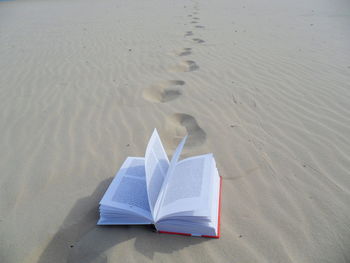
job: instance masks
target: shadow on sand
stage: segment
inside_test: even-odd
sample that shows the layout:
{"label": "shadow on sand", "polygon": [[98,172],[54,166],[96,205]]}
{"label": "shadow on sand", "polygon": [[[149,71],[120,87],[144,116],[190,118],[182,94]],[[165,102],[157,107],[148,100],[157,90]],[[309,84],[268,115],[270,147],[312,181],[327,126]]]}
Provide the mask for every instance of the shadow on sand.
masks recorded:
{"label": "shadow on sand", "polygon": [[171,253],[186,247],[208,241],[204,238],[194,238],[174,235],[160,234],[154,232],[153,226],[95,226],[98,219],[98,204],[104,193],[111,182],[113,178],[109,178],[100,183],[93,193],[89,196],[78,200],[65,219],[63,224],[59,230],[54,236],[40,256],[38,263],[67,262],[81,262],[88,263],[92,262],[105,263],[108,261],[105,251],[121,243],[131,239],[135,239],[134,245],[136,251],[142,254],[149,259],[153,259],[155,252],[164,253]]}

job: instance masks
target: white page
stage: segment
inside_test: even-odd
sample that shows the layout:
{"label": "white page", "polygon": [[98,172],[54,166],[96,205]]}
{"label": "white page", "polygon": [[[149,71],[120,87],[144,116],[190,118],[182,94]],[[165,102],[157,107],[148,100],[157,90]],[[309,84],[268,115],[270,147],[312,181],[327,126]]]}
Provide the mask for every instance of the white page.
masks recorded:
{"label": "white page", "polygon": [[204,155],[188,158],[177,163],[175,169],[170,175],[164,191],[164,195],[161,202],[157,219],[158,220],[167,215],[190,211],[197,211],[199,215],[209,214],[208,208],[209,199],[211,192],[211,182],[213,159],[212,153]]}
{"label": "white page", "polygon": [[133,213],[138,214],[146,218],[152,218],[147,195],[147,190],[145,173],[144,166],[144,158],[140,158],[128,157],[114,178],[100,202],[101,208],[108,207],[119,209],[127,210]]}
{"label": "white page", "polygon": [[155,220],[157,217],[158,213],[161,202],[163,198],[166,187],[171,174],[175,168],[182,151],[183,148],[185,144],[186,140],[188,136],[186,135],[181,141],[177,147],[172,157],[165,179],[157,200],[155,207]]}
{"label": "white page", "polygon": [[137,178],[124,175],[121,179],[119,184],[111,200],[114,202],[126,204],[130,207],[134,206],[145,210],[149,210],[149,206],[147,198],[147,192],[145,186],[145,181]]}
{"label": "white page", "polygon": [[151,137],[147,146],[145,157],[145,167],[147,188],[148,198],[152,215],[154,215],[154,209],[161,189],[169,167],[169,161],[162,144],[158,134],[157,130],[155,129]]}

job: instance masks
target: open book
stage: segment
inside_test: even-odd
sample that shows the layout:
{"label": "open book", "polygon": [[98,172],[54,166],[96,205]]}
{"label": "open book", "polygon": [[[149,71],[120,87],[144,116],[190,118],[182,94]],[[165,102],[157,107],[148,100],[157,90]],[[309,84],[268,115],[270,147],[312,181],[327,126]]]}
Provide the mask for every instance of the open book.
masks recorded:
{"label": "open book", "polygon": [[182,140],[174,153],[170,163],[161,142],[157,130],[154,130],[148,144],[144,158],[132,157],[127,158],[113,180],[100,202],[100,218],[97,224],[102,225],[154,224],[158,232],[164,233],[211,237],[218,238],[220,233],[220,212],[221,178],[218,173],[213,155],[209,154],[191,157],[178,161],[187,137]]}

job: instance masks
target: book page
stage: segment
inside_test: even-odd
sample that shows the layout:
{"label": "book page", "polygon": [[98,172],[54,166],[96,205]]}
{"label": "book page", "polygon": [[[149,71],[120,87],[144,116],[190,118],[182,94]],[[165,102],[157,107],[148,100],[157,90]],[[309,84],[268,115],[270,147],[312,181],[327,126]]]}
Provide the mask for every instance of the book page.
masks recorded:
{"label": "book page", "polygon": [[204,210],[206,209],[211,191],[210,185],[212,172],[211,165],[212,167],[212,154],[205,155],[188,158],[177,163],[173,171],[170,175],[164,191],[164,195],[161,202],[157,220],[167,215],[174,214],[187,211]]}
{"label": "book page", "polygon": [[119,184],[111,200],[118,203],[122,203],[132,208],[134,206],[146,210],[150,211],[147,195],[147,191],[145,185],[145,181],[138,178],[128,176],[124,175],[121,179]]}
{"label": "book page", "polygon": [[189,162],[183,162],[177,165],[175,169],[174,175],[172,179],[169,183],[171,185],[168,189],[163,201],[163,206],[166,206],[180,199],[186,198],[201,197],[201,192],[202,184],[203,180],[204,158],[199,158]]}
{"label": "book page", "polygon": [[157,221],[155,225],[157,230],[160,231],[190,234],[193,236],[198,236],[219,237],[219,218],[220,208],[219,210],[220,202],[220,182],[221,180],[218,174],[214,158],[212,158],[212,163],[210,181],[208,185],[211,189],[211,194],[209,194],[209,202],[206,206],[207,210],[204,216],[202,210],[198,210],[182,212],[178,212],[173,214],[169,214]]}
{"label": "book page", "polygon": [[145,167],[147,188],[148,198],[152,214],[154,214],[153,212],[161,189],[169,167],[169,161],[162,144],[156,129],[155,129],[153,133],[147,146],[145,157]]}
{"label": "book page", "polygon": [[160,204],[164,196],[165,189],[171,174],[175,168],[182,151],[183,148],[185,144],[186,140],[188,136],[185,136],[181,141],[177,147],[173,155],[168,169],[167,174],[163,183],[163,186],[160,191],[155,207],[155,216],[156,218],[159,210]]}
{"label": "book page", "polygon": [[144,163],[145,163],[144,158],[140,158],[128,157],[120,169],[115,176],[112,182],[108,188],[101,201],[100,202],[101,207],[108,207],[127,210],[135,214],[139,214],[147,218],[152,218],[147,194],[146,178],[145,174]]}

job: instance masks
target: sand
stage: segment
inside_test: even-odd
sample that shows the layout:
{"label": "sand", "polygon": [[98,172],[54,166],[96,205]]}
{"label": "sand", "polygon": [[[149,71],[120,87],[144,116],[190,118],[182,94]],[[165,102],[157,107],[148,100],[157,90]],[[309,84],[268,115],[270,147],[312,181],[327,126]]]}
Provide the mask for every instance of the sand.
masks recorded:
{"label": "sand", "polygon": [[[191,1],[187,0],[106,0],[102,1],[82,0],[43,1],[37,0],[0,1],[0,263],[32,262],[250,262],[350,262],[350,32],[349,2],[345,0],[278,1],[240,0]],[[184,156],[210,152],[214,153],[223,182],[221,238],[217,240],[157,234],[148,226],[118,227],[97,227],[98,203],[115,173],[127,156],[143,156],[148,139],[156,126],[170,156],[181,136],[190,133]]]}

